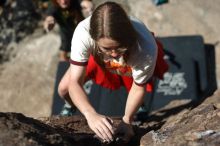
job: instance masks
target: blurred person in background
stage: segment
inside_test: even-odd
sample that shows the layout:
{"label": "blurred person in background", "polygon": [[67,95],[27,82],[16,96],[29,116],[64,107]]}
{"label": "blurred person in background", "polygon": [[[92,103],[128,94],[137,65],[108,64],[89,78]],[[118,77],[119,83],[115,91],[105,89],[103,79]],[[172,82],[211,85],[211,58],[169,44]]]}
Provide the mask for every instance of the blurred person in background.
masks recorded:
{"label": "blurred person in background", "polygon": [[81,0],[83,1],[75,0],[51,0],[47,9],[45,18],[44,23],[44,28],[46,32],[48,32],[53,29],[56,23],[58,24],[60,28],[61,42],[62,43],[60,49],[59,56],[59,60],[62,61],[68,61],[69,59],[69,51],[70,53],[72,35],[78,23],[84,19],[84,16],[87,16],[91,14],[93,9],[93,4],[91,0]]}

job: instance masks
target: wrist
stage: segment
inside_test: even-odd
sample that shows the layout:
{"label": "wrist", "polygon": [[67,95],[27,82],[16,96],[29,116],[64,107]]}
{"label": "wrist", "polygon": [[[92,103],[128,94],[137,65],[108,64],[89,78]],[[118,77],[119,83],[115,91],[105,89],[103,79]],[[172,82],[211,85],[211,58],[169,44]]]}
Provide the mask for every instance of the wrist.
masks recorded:
{"label": "wrist", "polygon": [[129,124],[131,124],[133,120],[133,118],[128,116],[124,115],[122,119],[124,123]]}
{"label": "wrist", "polygon": [[86,110],[88,111],[83,112],[83,116],[84,115],[86,119],[92,114],[96,114],[96,111],[91,110],[93,111],[90,110]]}

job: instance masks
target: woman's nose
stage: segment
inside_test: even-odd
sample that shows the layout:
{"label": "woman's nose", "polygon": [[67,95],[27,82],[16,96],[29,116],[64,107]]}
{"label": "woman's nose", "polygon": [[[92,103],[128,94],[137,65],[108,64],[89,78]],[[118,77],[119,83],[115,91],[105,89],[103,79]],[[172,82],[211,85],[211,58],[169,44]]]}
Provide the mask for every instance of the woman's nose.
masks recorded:
{"label": "woman's nose", "polygon": [[111,56],[115,58],[116,56],[117,58],[119,54],[113,50],[111,53]]}

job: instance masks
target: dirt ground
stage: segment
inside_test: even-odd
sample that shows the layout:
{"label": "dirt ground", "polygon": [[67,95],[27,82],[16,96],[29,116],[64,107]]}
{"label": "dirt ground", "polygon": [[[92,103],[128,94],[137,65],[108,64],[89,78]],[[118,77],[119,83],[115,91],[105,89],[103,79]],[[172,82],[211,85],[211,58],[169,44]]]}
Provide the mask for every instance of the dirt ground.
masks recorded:
{"label": "dirt ground", "polygon": [[[60,43],[60,39],[56,31],[51,32],[48,34],[43,34],[41,29],[37,29],[33,35],[29,36],[20,43],[18,44],[11,44],[16,46],[12,53],[16,55],[8,61],[0,66],[0,112],[17,112],[25,114],[26,116],[37,117],[42,117],[49,116],[51,112],[51,107],[57,61],[57,54]],[[220,85],[220,43],[219,45],[220,37],[220,30],[218,27],[220,23],[220,1],[212,0],[186,0],[182,1],[178,0],[169,0],[169,3],[159,6],[154,5],[151,0],[120,0],[116,2],[123,3],[130,14],[136,16],[146,24],[150,30],[154,31],[157,36],[169,36],[192,35],[202,35],[205,43],[214,44],[216,53],[216,71],[218,86]],[[104,1],[96,0],[94,2],[97,4]]]}

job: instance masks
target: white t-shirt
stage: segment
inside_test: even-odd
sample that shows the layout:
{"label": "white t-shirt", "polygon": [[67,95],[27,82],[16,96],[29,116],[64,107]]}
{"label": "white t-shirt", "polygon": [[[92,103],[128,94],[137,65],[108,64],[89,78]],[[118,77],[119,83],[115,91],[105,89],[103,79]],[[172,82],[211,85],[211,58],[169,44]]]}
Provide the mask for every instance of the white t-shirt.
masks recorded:
{"label": "white t-shirt", "polygon": [[[122,75],[132,76],[135,82],[135,83],[140,84],[138,85],[144,84],[150,79],[153,74],[156,63],[157,55],[157,46],[154,38],[152,34],[141,21],[135,18],[131,17],[130,18],[131,22],[136,31],[138,35],[138,40],[137,45],[130,50],[129,49],[129,54],[131,54],[127,59],[127,63],[125,63],[123,57],[122,57],[118,59],[113,59],[109,60],[106,64],[106,68],[110,71],[117,74]],[[92,17],[89,17],[79,23],[75,30],[72,38],[71,49],[71,63],[75,64],[76,65],[86,65],[88,61],[90,54],[90,49],[94,48],[95,46],[95,42],[91,37],[89,33],[90,25],[90,18]]]}

